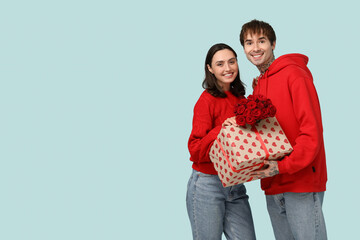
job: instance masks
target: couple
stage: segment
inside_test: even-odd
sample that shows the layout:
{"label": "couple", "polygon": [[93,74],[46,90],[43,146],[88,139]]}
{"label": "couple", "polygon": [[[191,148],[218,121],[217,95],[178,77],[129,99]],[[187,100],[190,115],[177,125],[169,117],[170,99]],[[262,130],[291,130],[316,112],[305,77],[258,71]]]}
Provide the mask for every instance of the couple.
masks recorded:
{"label": "couple", "polygon": [[[276,240],[304,240],[327,239],[325,224],[322,209],[322,205],[327,178],[322,122],[319,101],[313,82],[312,76],[307,66],[308,58],[300,54],[287,54],[276,59],[273,52],[276,44],[276,37],[273,28],[266,22],[254,20],[243,25],[240,35],[240,42],[249,61],[259,69],[261,75],[253,81],[253,94],[261,94],[270,99],[277,109],[276,117],[293,147],[293,152],[280,161],[265,161],[266,168],[252,173],[266,177],[261,180],[261,187],[265,192],[268,211]],[[233,49],[225,44],[216,44],[208,51],[205,62],[205,78],[203,82],[204,91],[194,107],[193,126],[188,145],[191,157],[193,171],[188,183],[186,202],[194,240],[220,240],[223,232],[228,240],[238,239],[247,240],[256,239],[252,215],[245,186],[242,184],[224,188],[209,157],[209,150],[221,129],[222,125],[237,125],[234,116],[233,107],[245,94],[245,87],[240,79],[236,53]]]}

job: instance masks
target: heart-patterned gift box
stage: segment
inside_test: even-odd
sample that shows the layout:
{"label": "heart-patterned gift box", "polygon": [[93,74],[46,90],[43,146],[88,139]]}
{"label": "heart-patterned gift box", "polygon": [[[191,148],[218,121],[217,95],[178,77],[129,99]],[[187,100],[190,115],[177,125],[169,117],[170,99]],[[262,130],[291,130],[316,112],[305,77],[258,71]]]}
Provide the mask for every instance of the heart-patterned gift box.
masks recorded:
{"label": "heart-patterned gift box", "polygon": [[213,163],[215,168],[224,187],[226,187],[258,179],[259,178],[250,176],[250,172],[262,168],[264,159],[274,160],[278,160],[291,153],[293,149],[276,118],[273,117],[262,120],[256,124],[237,127],[233,126],[226,126],[222,128],[210,150],[210,158]]}

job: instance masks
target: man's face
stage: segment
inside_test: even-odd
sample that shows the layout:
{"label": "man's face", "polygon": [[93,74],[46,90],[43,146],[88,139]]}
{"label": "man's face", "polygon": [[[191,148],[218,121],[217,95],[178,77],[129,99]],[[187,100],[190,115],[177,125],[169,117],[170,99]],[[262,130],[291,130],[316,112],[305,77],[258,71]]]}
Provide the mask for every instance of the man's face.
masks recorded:
{"label": "man's face", "polygon": [[269,62],[273,57],[273,51],[275,48],[275,41],[272,46],[268,38],[262,34],[256,34],[250,35],[252,34],[248,33],[244,41],[244,51],[249,61],[253,63],[254,65],[259,66]]}

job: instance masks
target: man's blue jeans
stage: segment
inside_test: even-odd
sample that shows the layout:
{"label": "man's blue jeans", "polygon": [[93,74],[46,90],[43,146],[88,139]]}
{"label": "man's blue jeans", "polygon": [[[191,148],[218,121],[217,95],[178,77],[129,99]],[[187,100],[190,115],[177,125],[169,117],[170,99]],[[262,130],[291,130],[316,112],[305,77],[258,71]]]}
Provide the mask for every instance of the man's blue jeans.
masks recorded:
{"label": "man's blue jeans", "polygon": [[324,192],[312,193],[314,192],[306,193],[297,193],[287,192],[287,193],[272,195],[266,195],[267,205],[268,210],[273,228],[274,233],[277,240],[290,240],[294,239],[299,240],[326,240],[327,238],[326,228],[322,209],[322,205],[324,194]]}
{"label": "man's blue jeans", "polygon": [[255,235],[254,226],[251,211],[245,186],[242,184],[224,188],[218,176],[206,174],[194,170],[189,180],[186,200],[188,213],[192,229],[193,239],[198,240],[220,240],[223,232],[228,240],[255,240]]}

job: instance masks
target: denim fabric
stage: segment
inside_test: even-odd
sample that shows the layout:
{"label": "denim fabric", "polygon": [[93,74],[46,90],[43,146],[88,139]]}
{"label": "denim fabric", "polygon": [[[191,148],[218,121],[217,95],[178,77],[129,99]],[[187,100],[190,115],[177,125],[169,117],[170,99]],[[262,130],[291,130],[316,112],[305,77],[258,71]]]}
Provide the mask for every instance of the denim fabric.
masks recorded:
{"label": "denim fabric", "polygon": [[322,205],[324,194],[324,192],[314,193],[294,193],[288,192],[286,193],[266,196],[267,206],[274,232],[275,236],[277,240],[289,240],[293,239],[300,240],[326,240],[327,238],[326,228],[322,209]]}
{"label": "denim fabric", "polygon": [[194,240],[220,240],[223,232],[228,240],[251,240],[256,239],[251,211],[245,186],[242,184],[230,187],[224,188],[218,176],[206,174],[194,170],[189,180],[188,184],[186,202]]}

